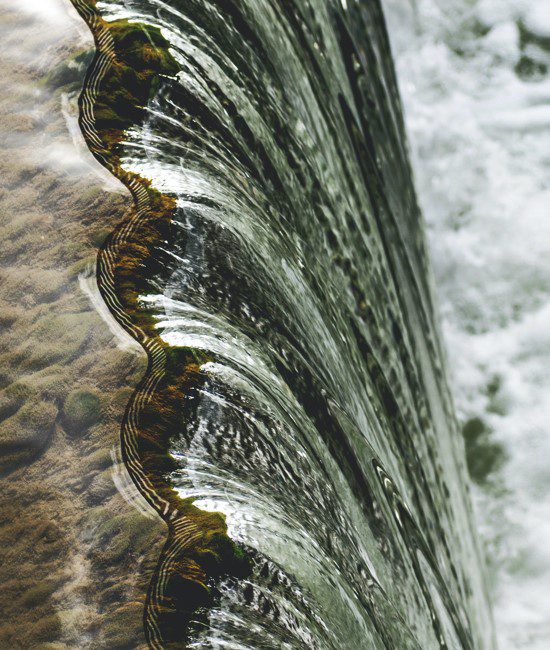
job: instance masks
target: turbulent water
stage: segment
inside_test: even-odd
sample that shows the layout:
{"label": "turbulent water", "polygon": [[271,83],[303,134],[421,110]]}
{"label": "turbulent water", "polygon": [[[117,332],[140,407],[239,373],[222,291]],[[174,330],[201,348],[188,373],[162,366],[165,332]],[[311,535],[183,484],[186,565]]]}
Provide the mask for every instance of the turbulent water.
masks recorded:
{"label": "turbulent water", "polygon": [[463,452],[446,383],[444,364],[431,300],[421,218],[413,189],[394,70],[379,2],[321,0],[281,1],[130,0],[97,3],[103,18],[159,28],[180,71],[157,79],[142,125],[126,132],[121,161],[125,171],[149,179],[156,190],[175,199],[176,207],[141,300],[143,311],[154,315],[158,335],[166,349],[172,385],[180,372],[185,385],[182,353],[193,350],[202,380],[185,393],[170,426],[169,447],[174,464],[168,479],[183,499],[192,499],[199,509],[225,514],[228,536],[241,548],[250,569],[243,575],[224,574],[210,580],[211,601],[192,616],[187,639],[189,647],[240,648],[491,648],[494,641],[466,488]]}
{"label": "turbulent water", "polygon": [[469,437],[470,470],[475,481],[478,520],[489,558],[498,645],[504,649],[546,650],[550,637],[550,489],[548,415],[550,385],[548,324],[550,309],[550,237],[548,215],[550,200],[550,4],[545,0],[417,0],[413,2],[386,0],[385,6],[415,164],[417,185],[427,222],[433,262],[458,411]]}

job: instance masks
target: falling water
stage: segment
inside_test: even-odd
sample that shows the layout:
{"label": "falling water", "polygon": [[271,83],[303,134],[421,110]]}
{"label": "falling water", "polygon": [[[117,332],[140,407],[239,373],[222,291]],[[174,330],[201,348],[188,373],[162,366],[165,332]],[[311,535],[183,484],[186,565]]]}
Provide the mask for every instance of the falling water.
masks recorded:
{"label": "falling water", "polygon": [[[137,211],[112,234],[99,257],[98,280],[104,299],[119,322],[148,350],[151,366],[127,409],[122,440],[124,457],[134,483],[169,526],[169,538],[150,588],[146,626],[152,648],[181,642],[196,648],[491,648],[494,641],[466,487],[463,449],[456,427],[431,294],[422,223],[413,188],[396,82],[381,7],[373,0],[134,0],[97,2],[73,0],[94,33],[98,50],[81,98],[81,125],[91,150],[134,194]],[[108,88],[112,104],[101,103]]]}

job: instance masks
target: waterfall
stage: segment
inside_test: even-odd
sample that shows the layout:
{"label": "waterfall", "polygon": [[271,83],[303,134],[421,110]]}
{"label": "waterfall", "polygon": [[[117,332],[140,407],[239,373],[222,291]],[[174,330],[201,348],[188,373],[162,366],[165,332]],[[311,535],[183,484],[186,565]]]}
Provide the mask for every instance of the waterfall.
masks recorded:
{"label": "waterfall", "polygon": [[132,193],[135,206],[105,242],[98,257],[97,276],[100,293],[118,323],[146,349],[150,366],[127,407],[121,431],[122,457],[134,485],[167,525],[167,541],[151,579],[144,620],[150,647],[243,648],[492,648],[493,632],[468,495],[462,442],[457,430],[431,291],[422,220],[413,186],[398,92],[383,14],[378,0],[71,0],[95,36],[96,50],[80,99],[80,126],[91,151]]}

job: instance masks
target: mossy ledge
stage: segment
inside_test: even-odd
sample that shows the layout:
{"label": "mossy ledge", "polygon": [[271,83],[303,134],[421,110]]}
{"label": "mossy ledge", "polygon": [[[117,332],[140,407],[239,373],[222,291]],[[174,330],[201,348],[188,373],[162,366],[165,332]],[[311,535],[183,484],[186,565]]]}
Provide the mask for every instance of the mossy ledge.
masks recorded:
{"label": "mossy ledge", "polygon": [[120,160],[125,131],[143,124],[146,104],[164,78],[176,75],[178,68],[170,53],[168,43],[156,27],[124,20],[106,22],[99,13],[94,0],[72,0],[73,4],[92,32],[96,47],[95,56],[88,70],[79,102],[81,128],[92,155],[129,189],[134,201],[133,209],[103,243],[98,255],[97,272],[98,285],[103,298],[120,325],[143,346],[148,356],[147,371],[128,403],[121,429],[121,448],[123,460],[134,484],[149,504],[168,525],[168,538],[150,582],[144,616],[145,635],[150,648],[185,648],[189,620],[198,608],[207,607],[210,601],[209,582],[223,574],[243,575],[247,570],[245,555],[228,536],[225,518],[222,514],[200,511],[190,500],[182,499],[171,486],[165,475],[171,468],[171,460],[167,452],[174,418],[189,415],[186,397],[197,391],[204,379],[199,366],[207,358],[194,349],[170,349],[158,336],[153,315],[144,308],[138,297],[147,293],[156,268],[156,249],[168,236],[176,204],[175,197],[157,191],[147,179],[124,170]]}

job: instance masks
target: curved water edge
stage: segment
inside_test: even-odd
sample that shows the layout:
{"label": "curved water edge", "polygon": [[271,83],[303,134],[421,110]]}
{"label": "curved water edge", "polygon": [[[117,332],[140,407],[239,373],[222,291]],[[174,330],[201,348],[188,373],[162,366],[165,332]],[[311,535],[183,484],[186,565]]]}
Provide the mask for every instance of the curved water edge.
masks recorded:
{"label": "curved water edge", "polygon": [[151,648],[183,643],[191,647],[448,647],[492,647],[492,629],[467,495],[462,447],[456,430],[431,299],[422,228],[408,164],[400,106],[383,17],[378,3],[202,1],[129,0],[123,3],[72,0],[95,36],[97,51],[81,97],[81,127],[91,150],[134,194],[135,208],[102,247],[98,262],[98,286],[115,319],[148,351],[149,369],[127,408],[121,435],[124,462],[137,488],[168,525],[168,540],[150,588],[144,625]]}

